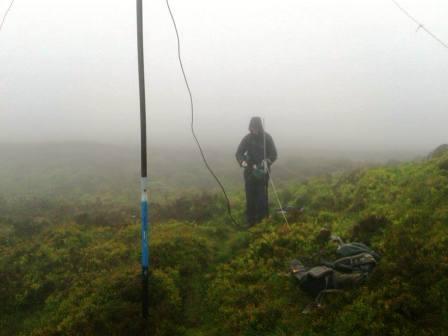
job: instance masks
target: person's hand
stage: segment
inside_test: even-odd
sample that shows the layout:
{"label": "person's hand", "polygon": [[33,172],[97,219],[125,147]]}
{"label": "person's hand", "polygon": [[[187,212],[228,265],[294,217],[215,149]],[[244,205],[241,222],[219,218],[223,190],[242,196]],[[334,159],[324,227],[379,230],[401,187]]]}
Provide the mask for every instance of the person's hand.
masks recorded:
{"label": "person's hand", "polygon": [[243,160],[241,163],[241,167],[246,168],[248,166],[247,162]]}

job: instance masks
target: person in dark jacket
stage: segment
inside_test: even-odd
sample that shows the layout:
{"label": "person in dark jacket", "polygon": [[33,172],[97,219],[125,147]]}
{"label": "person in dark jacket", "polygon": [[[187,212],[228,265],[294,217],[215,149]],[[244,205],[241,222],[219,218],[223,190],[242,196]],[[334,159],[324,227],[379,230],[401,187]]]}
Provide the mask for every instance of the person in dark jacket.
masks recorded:
{"label": "person in dark jacket", "polygon": [[270,166],[277,160],[277,153],[275,145],[271,135],[264,131],[262,122],[260,117],[254,117],[250,120],[249,129],[250,133],[245,136],[238,147],[236,154],[236,159],[240,165],[244,170],[244,174],[246,198],[246,211],[247,223],[249,227],[259,222],[269,214],[268,209],[268,186]]}

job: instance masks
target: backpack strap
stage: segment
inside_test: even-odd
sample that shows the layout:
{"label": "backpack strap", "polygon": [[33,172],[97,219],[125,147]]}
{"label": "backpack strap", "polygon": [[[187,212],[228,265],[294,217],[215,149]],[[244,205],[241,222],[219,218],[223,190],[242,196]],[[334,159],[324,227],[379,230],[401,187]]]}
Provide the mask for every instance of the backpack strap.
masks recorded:
{"label": "backpack strap", "polygon": [[355,255],[341,258],[332,263],[333,268],[342,272],[352,272],[354,271],[367,272],[367,273],[373,270],[377,263],[375,257],[368,253],[360,253]]}

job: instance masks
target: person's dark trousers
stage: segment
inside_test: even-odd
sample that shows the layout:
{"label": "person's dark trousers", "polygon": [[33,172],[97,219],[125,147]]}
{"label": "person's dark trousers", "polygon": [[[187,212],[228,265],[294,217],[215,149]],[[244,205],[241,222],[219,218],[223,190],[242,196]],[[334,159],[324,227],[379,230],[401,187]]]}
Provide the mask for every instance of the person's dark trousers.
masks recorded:
{"label": "person's dark trousers", "polygon": [[267,178],[259,178],[254,176],[249,172],[245,174],[245,180],[246,202],[246,213],[247,223],[249,227],[261,221],[268,216],[268,205],[267,182],[268,184]]}

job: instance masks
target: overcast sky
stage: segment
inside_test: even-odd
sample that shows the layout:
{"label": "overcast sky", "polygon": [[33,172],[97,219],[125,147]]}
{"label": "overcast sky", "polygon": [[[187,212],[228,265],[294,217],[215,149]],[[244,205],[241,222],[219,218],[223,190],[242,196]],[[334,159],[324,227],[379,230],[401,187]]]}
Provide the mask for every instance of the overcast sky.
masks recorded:
{"label": "overcast sky", "polygon": [[[235,146],[246,132],[249,119],[253,114],[262,116],[279,147],[292,146],[370,148],[378,150],[427,149],[448,141],[448,51],[415,25],[389,0],[277,0],[170,0],[180,30],[185,67],[195,99],[198,135],[208,147],[223,143]],[[139,133],[135,21],[135,0],[16,0],[0,36],[0,142],[93,141],[120,143],[138,143]],[[144,0],[145,43],[150,141],[157,144],[193,145],[189,131],[189,114],[188,97],[177,60],[175,35],[164,0]],[[448,0],[400,0],[403,6],[442,39],[448,41]],[[6,10],[10,0],[0,0],[1,14]]]}

